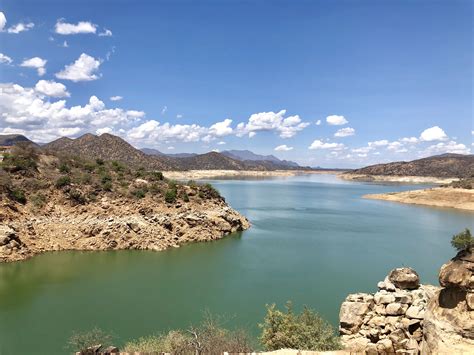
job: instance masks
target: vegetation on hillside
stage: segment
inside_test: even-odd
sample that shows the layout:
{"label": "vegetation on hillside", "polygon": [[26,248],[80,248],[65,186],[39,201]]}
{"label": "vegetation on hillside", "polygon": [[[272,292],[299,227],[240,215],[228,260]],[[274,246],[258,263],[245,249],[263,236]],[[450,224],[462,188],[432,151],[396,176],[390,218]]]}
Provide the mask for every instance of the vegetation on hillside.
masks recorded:
{"label": "vegetation on hillside", "polygon": [[457,234],[453,235],[451,242],[451,244],[455,249],[459,251],[474,247],[474,239],[471,234],[471,232],[467,227],[465,230]]}

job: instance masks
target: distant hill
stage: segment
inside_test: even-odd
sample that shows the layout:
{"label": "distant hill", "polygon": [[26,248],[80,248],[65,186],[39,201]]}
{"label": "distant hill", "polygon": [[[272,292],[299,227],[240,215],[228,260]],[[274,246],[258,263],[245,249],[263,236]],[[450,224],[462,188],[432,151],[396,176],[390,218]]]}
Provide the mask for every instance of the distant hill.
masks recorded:
{"label": "distant hill", "polygon": [[233,159],[244,161],[266,161],[271,162],[279,166],[284,167],[289,167],[296,168],[300,166],[295,162],[285,160],[281,160],[273,155],[262,155],[256,154],[248,150],[227,150],[220,153]]}
{"label": "distant hill", "polygon": [[199,154],[193,153],[167,153],[167,154],[160,151],[156,149],[146,148],[144,148],[140,150],[148,155],[157,156],[165,156],[179,158],[183,158],[192,157],[197,155]]}
{"label": "distant hill", "polygon": [[18,143],[30,143],[34,145],[36,145],[36,143],[35,143],[24,136],[19,134],[9,134],[5,135],[0,135],[0,146],[12,146]]}
{"label": "distant hill", "polygon": [[358,169],[352,170],[349,174],[375,175],[398,176],[423,176],[442,177],[449,178],[453,177],[460,178],[465,178],[474,176],[474,155],[469,155],[453,154],[449,153],[411,161],[407,162],[402,161],[384,164],[378,164]]}

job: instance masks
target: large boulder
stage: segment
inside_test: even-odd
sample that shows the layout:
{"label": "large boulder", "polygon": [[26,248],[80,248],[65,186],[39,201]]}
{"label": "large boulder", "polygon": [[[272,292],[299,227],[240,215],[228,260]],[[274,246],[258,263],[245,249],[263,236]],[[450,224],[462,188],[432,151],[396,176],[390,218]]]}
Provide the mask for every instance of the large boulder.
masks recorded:
{"label": "large boulder", "polygon": [[410,268],[404,267],[402,268],[397,268],[391,271],[388,277],[390,282],[400,289],[417,289],[420,284],[419,276],[416,271]]}
{"label": "large boulder", "polygon": [[449,262],[443,265],[440,270],[439,277],[440,286],[452,288],[454,287],[466,290],[474,290],[474,248],[469,248],[471,249],[461,251]]}

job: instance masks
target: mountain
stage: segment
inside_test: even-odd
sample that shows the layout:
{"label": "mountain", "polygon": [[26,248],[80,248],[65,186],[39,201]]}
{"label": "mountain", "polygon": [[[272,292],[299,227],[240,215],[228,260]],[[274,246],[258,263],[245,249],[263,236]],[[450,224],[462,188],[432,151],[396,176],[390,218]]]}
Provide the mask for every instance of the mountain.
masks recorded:
{"label": "mountain", "polygon": [[166,157],[152,157],[137,149],[121,138],[110,134],[105,133],[99,136],[91,134],[86,134],[76,139],[71,139],[66,137],[60,138],[41,147],[47,151],[64,153],[66,154],[79,156],[90,159],[117,160],[128,164],[135,167],[142,166],[149,168],[164,170],[168,170],[173,167]]}
{"label": "mountain", "polygon": [[352,170],[349,174],[375,175],[398,176],[421,176],[442,177],[449,178],[453,177],[460,178],[474,177],[474,155],[466,155],[449,153],[406,162],[404,161],[373,165],[359,169]]}
{"label": "mountain", "polygon": [[18,143],[28,143],[32,144],[36,146],[36,143],[35,143],[24,136],[19,134],[9,134],[5,135],[0,135],[0,146],[12,146]]}
{"label": "mountain", "polygon": [[148,155],[157,156],[163,156],[179,158],[184,158],[196,156],[199,154],[193,153],[178,153],[166,154],[156,149],[148,148],[142,148],[141,151]]}
{"label": "mountain", "polygon": [[281,160],[273,155],[262,155],[256,154],[248,150],[227,150],[220,153],[233,159],[244,161],[266,161],[271,162],[279,166],[284,167],[289,167],[296,168],[300,166],[295,162],[285,160]]}

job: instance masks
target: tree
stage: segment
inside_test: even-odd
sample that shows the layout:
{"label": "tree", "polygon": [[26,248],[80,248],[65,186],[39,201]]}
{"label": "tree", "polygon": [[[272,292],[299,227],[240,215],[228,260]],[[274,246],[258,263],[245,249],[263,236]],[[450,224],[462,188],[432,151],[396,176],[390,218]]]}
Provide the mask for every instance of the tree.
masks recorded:
{"label": "tree", "polygon": [[319,315],[309,308],[305,307],[301,313],[295,314],[292,308],[292,302],[286,303],[286,313],[277,309],[275,303],[267,307],[267,313],[263,323],[258,326],[263,330],[260,339],[265,349],[270,350],[276,350],[286,348],[303,350],[326,351],[342,349],[339,339],[335,334],[333,327],[326,321],[322,319]]}
{"label": "tree", "polygon": [[465,230],[457,234],[453,235],[451,242],[452,246],[459,251],[466,249],[467,249],[474,246],[474,239],[471,234],[470,230],[467,227]]}

